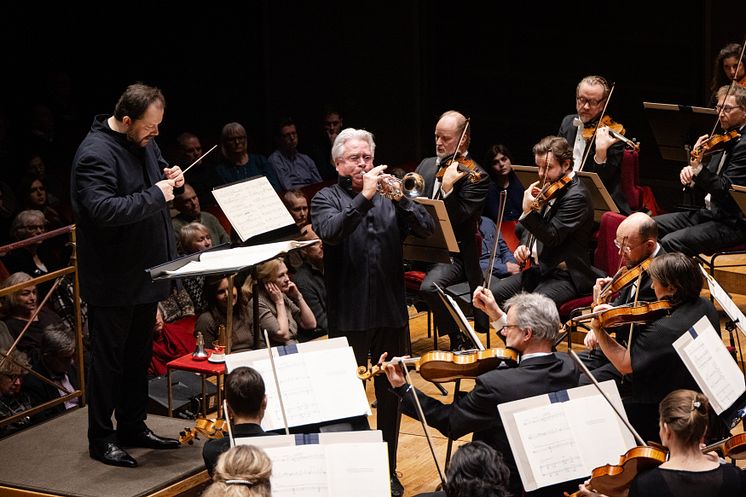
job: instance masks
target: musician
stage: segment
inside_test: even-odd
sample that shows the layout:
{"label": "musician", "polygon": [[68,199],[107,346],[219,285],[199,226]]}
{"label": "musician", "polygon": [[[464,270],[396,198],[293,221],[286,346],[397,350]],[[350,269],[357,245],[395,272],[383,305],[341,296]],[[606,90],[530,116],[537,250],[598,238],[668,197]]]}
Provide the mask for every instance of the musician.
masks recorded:
{"label": "musician", "polygon": [[[452,162],[440,179],[436,177],[439,170],[446,165],[447,159],[457,153],[463,154],[464,158],[469,159],[470,129],[466,128],[465,135],[466,118],[459,112],[451,110],[441,115],[435,127],[436,156],[424,159],[415,170],[425,180],[424,196],[443,200],[461,252],[452,258],[452,263],[437,263],[431,266],[420,286],[420,292],[433,313],[439,334],[449,336],[452,351],[465,347],[464,339],[456,323],[438,295],[436,285],[443,289],[453,284],[467,280],[472,293],[481,282],[482,275],[479,263],[481,248],[477,237],[478,227],[490,180],[485,171],[477,166],[482,178],[476,181],[466,177],[467,173],[459,170],[456,161]],[[488,325],[483,315],[477,311],[475,315],[475,329],[486,333]]]}
{"label": "musician", "polygon": [[217,460],[213,481],[201,495],[201,497],[271,497],[271,490],[272,462],[265,452],[259,447],[248,445],[240,445],[229,449]]}
{"label": "musician", "polygon": [[[324,244],[324,275],[327,297],[327,316],[330,338],[345,336],[352,347],[358,364],[367,366],[369,352],[376,358],[387,350],[400,355],[405,349],[408,320],[405,297],[402,251],[402,241],[410,233],[420,237],[430,236],[434,228],[433,219],[423,207],[404,196],[393,201],[377,194],[377,184],[387,166],[373,167],[375,144],[372,134],[367,131],[348,128],[338,134],[331,152],[339,175],[338,184],[320,190],[311,200],[312,227]],[[403,489],[395,474],[398,431],[398,399],[389,390],[385,379],[379,376],[375,382],[378,427],[388,445],[389,463],[393,496],[403,495]]]}
{"label": "musician", "polygon": [[[267,397],[265,393],[265,384],[260,374],[251,367],[238,367],[226,376],[225,383],[225,396],[228,407],[228,412],[226,416],[230,415],[233,424],[231,426],[233,437],[247,437],[275,435],[275,433],[265,432],[261,426],[267,406]],[[208,472],[212,475],[219,456],[230,448],[230,440],[227,436],[223,438],[208,439],[204,444],[202,454]]]}
{"label": "musician", "polygon": [[[691,158],[690,163],[681,170],[680,179],[682,185],[693,185],[694,189],[707,194],[705,198],[705,208],[691,211],[665,214],[655,217],[661,237],[660,243],[666,251],[679,251],[691,256],[704,252],[711,253],[716,250],[746,243],[746,220],[738,205],[729,194],[730,185],[746,186],[746,141],[742,135],[727,141],[723,149],[704,157]],[[728,86],[721,87],[717,92],[720,127],[725,131],[736,130],[742,134],[746,123],[746,88],[735,84],[731,92]],[[708,135],[702,135],[695,144],[694,150],[707,141]]]}
{"label": "musician", "polygon": [[[543,295],[522,293],[511,298],[505,304],[507,314],[505,324],[498,331],[504,335],[507,346],[519,352],[521,356],[520,365],[515,368],[494,369],[477,377],[475,388],[452,404],[444,404],[418,391],[417,395],[427,422],[449,438],[456,439],[473,432],[472,440],[483,441],[501,453],[510,470],[510,489],[513,495],[521,495],[522,487],[517,469],[498,410],[498,404],[571,388],[577,386],[578,375],[574,362],[566,354],[554,353],[552,349],[560,324],[558,312],[552,301]],[[406,384],[403,371],[395,358],[385,366],[387,378],[397,394],[402,398],[402,412],[418,419],[414,402]],[[503,314],[489,292],[481,292],[474,303],[493,321],[499,320]],[[548,486],[544,491],[551,495],[560,495]],[[382,363],[386,357],[385,353],[381,358]]]}
{"label": "musician", "polygon": [[[522,243],[513,253],[518,264],[534,259],[530,267],[519,273],[497,281],[491,289],[499,306],[510,297],[522,291],[536,292],[549,297],[558,307],[564,302],[581,294],[590,292],[597,276],[590,266],[589,248],[593,224],[593,209],[589,193],[576,176],[548,202],[536,209],[535,192],[543,183],[552,184],[572,171],[572,149],[563,137],[547,136],[534,146],[533,151],[538,170],[540,180],[529,186],[524,193],[523,212],[519,224],[525,228]],[[533,250],[527,246],[528,238],[534,238]],[[538,254],[538,265],[533,255],[534,249]]]}
{"label": "musician", "polygon": [[603,183],[621,212],[629,213],[630,209],[621,187],[621,166],[624,149],[624,144],[609,134],[607,125],[598,128],[595,139],[590,146],[590,151],[586,150],[589,141],[583,138],[583,129],[596,127],[600,119],[610,93],[610,86],[603,77],[596,75],[590,75],[581,79],[576,88],[576,108],[577,114],[571,114],[564,117],[557,134],[567,140],[573,146],[573,169],[598,173]]}
{"label": "musician", "polygon": [[[589,339],[589,346],[598,346],[614,367],[623,375],[633,375],[632,395],[624,400],[625,409],[631,423],[645,440],[658,440],[656,413],[658,403],[670,392],[679,388],[700,389],[673,347],[672,343],[705,315],[715,329],[719,330],[719,315],[710,301],[699,296],[704,281],[700,268],[693,260],[681,253],[666,253],[654,258],[648,269],[652,288],[658,300],[667,300],[673,305],[669,316],[661,317],[635,329],[626,347],[614,340],[602,326],[597,318],[590,323],[595,341]],[[594,312],[611,308],[607,303],[595,307]]]}
{"label": "musician", "polygon": [[[665,252],[657,241],[657,225],[651,217],[644,213],[636,212],[624,219],[617,228],[616,233],[615,244],[619,250],[623,267],[620,271],[620,276],[627,270],[633,269],[648,259],[659,255]],[[596,342],[593,331],[589,330],[585,338],[586,345],[590,348],[590,352],[582,352],[578,354],[597,380],[602,381],[613,379],[621,385],[623,375],[616,370],[608,361],[605,355],[589,345]],[[651,280],[646,270],[642,270],[639,277],[623,288],[609,304],[616,306],[637,302],[653,302],[657,299],[651,285]],[[598,302],[602,289],[607,288],[612,281],[612,277],[598,278],[593,289],[594,302]],[[615,340],[626,347],[629,331],[629,325],[623,325],[614,328]],[[581,374],[580,385],[589,384],[591,379]]]}
{"label": "musician", "polygon": [[[79,267],[81,297],[88,303],[91,355],[88,387],[89,449],[91,457],[109,465],[135,467],[138,463],[121,448],[126,446],[159,449],[179,448],[178,440],[158,437],[145,424],[148,401],[147,367],[150,362],[157,303],[169,295],[169,281],[152,282],[146,269],[175,258],[175,241],[167,203],[174,198],[174,189],[185,185],[180,167],[168,167],[155,140],[164,115],[165,98],[159,89],[138,83],[129,86],[118,100],[113,116],[100,115],[95,117],[90,131],[75,154],[71,179],[71,199],[77,222]],[[115,432],[112,422],[112,413],[116,413],[117,427]]]}
{"label": "musician", "polygon": [[[746,495],[746,478],[743,471],[734,465],[722,464],[715,452],[703,453],[701,449],[708,426],[709,402],[703,394],[695,391],[682,389],[669,393],[661,402],[659,408],[659,432],[662,443],[669,451],[669,459],[657,467],[637,474],[631,484],[628,497],[733,497]],[[579,495],[597,497],[587,481],[580,489]]]}

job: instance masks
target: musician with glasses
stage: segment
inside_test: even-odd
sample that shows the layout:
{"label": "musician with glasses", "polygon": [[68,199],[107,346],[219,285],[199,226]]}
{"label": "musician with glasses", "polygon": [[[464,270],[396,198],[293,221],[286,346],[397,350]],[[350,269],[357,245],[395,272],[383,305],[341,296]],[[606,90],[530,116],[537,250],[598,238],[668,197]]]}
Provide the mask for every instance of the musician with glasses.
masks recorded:
{"label": "musician with glasses", "polygon": [[624,144],[609,134],[607,125],[598,128],[595,140],[591,143],[590,139],[586,140],[583,136],[583,131],[587,128],[592,128],[597,126],[610,92],[610,87],[608,83],[603,77],[596,75],[589,75],[580,80],[576,88],[576,113],[565,116],[562,121],[557,135],[563,137],[573,146],[573,170],[580,170],[597,173],[619,209],[624,213],[628,213],[630,209],[621,187],[621,166],[624,149]]}
{"label": "musician with glasses", "polygon": [[693,186],[695,190],[705,194],[705,207],[697,210],[659,215],[654,217],[659,229],[661,246],[667,251],[677,251],[690,255],[708,253],[746,243],[746,220],[740,208],[730,194],[731,185],[746,186],[746,141],[742,135],[746,121],[746,88],[735,84],[732,89],[728,86],[721,87],[717,94],[720,127],[726,132],[733,132],[734,138],[720,140],[721,147],[715,145],[713,153],[695,153],[709,139],[708,135],[701,136],[694,145],[695,155],[680,173],[681,185]]}
{"label": "musician with glasses", "polygon": [[[339,175],[338,184],[321,189],[311,200],[312,227],[324,244],[324,275],[327,297],[327,319],[330,338],[345,336],[352,347],[358,364],[367,366],[369,352],[375,359],[387,350],[399,356],[404,353],[407,335],[408,317],[405,296],[402,241],[409,234],[424,238],[433,234],[434,221],[424,207],[404,196],[390,201],[377,193],[378,183],[387,166],[373,167],[375,144],[372,134],[367,131],[349,128],[340,132],[333,144],[332,155]],[[401,496],[404,490],[395,474],[398,431],[398,400],[389,390],[387,381],[380,376],[374,381],[377,403],[377,425],[388,445],[392,495]]]}
{"label": "musician with glasses", "polygon": [[[522,495],[523,490],[515,462],[498,409],[499,404],[576,387],[579,376],[573,361],[567,354],[553,352],[552,348],[560,326],[558,311],[552,301],[540,294],[521,293],[508,300],[505,304],[507,315],[498,307],[490,292],[479,289],[475,292],[474,305],[486,313],[492,322],[498,321],[502,324],[498,332],[504,336],[507,346],[520,353],[520,364],[514,368],[498,368],[478,376],[473,390],[450,404],[445,404],[416,390],[422,410],[429,425],[454,440],[473,432],[472,440],[485,442],[501,453],[510,471],[509,487],[512,495]],[[385,367],[386,376],[394,390],[402,399],[402,412],[418,420],[415,402],[406,384],[404,372],[397,363],[397,358],[393,358]],[[554,485],[526,495],[562,495]],[[379,362],[383,363],[387,357],[384,353]]]}

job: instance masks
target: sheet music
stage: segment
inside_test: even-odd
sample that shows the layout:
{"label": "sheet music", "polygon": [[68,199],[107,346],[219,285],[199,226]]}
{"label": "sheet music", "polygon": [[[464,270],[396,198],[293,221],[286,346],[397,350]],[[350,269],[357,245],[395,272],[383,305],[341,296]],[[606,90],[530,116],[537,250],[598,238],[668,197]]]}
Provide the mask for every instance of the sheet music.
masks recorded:
{"label": "sheet music", "polygon": [[324,446],[319,445],[305,445],[301,446],[277,447],[265,450],[272,461],[272,474],[271,478],[272,494],[275,497],[287,496],[292,497],[324,497],[333,495],[329,492],[327,465]]}
{"label": "sheet music", "polygon": [[707,282],[710,293],[714,299],[718,302],[724,311],[742,333],[746,336],[746,317],[737,306],[718,282],[700,265],[700,268],[704,275]]}
{"label": "sheet music", "polygon": [[294,220],[280,198],[274,190],[266,177],[260,177],[235,183],[215,189],[212,192],[220,207],[241,239],[245,241],[253,236],[294,224]]}
{"label": "sheet music", "polygon": [[[599,395],[565,402],[551,404],[516,413],[515,418],[537,486],[541,487],[587,476],[597,465],[586,461],[606,461],[613,462],[618,459],[617,447],[625,445],[617,422],[604,398]],[[594,434],[604,434],[604,443],[600,444]]]}
{"label": "sheet music", "polygon": [[231,249],[201,253],[199,260],[189,262],[180,268],[172,271],[165,271],[164,273],[173,276],[183,276],[197,274],[204,274],[235,271],[261,263],[297,248],[301,248],[314,243],[318,243],[318,240],[294,241],[290,240],[246,247],[239,247]]}
{"label": "sheet music", "polygon": [[[363,444],[336,444],[324,446],[326,450],[327,471],[331,476],[329,484],[329,495],[334,496],[377,497],[390,495],[391,488],[388,473],[388,462],[387,445],[383,443]],[[360,450],[364,446],[364,453]]]}
{"label": "sheet music", "polygon": [[686,332],[673,343],[675,349],[703,392],[707,397],[716,413],[719,414],[730,407],[746,390],[746,384],[743,376],[737,365],[708,319],[704,315],[693,327],[697,335],[695,339],[690,332]]}

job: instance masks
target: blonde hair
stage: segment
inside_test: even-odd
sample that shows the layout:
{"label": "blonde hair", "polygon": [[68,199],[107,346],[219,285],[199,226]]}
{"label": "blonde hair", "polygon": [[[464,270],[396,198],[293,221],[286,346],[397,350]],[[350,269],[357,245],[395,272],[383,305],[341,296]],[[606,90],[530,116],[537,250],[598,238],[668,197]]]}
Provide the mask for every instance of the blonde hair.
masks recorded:
{"label": "blonde hair", "polygon": [[271,484],[270,479],[272,472],[272,463],[266,453],[260,448],[249,445],[240,445],[232,448],[220,455],[216,465],[212,484],[203,492],[202,497],[271,497]]}
{"label": "blonde hair", "polygon": [[199,235],[206,235],[211,237],[209,230],[206,226],[198,222],[192,222],[185,225],[179,230],[179,244],[182,250],[186,253],[193,253],[192,245]]}
{"label": "blonde hair", "polygon": [[[256,268],[257,280],[259,284],[263,284],[275,278],[280,272],[281,265],[285,265],[283,258],[279,257],[270,260],[258,265]],[[248,305],[248,301],[252,298],[252,290],[254,282],[254,278],[249,275],[241,288],[241,297],[245,305]]]}

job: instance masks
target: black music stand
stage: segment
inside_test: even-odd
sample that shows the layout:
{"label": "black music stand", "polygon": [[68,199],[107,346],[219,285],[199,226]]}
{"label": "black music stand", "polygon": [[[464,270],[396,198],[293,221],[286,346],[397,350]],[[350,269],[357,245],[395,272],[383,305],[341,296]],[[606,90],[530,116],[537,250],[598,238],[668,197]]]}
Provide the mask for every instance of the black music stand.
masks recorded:
{"label": "black music stand", "polygon": [[690,146],[694,144],[699,136],[711,133],[714,121],[717,117],[717,113],[714,109],[708,108],[682,105],[647,102],[643,102],[644,109],[662,158],[666,160],[688,163],[689,158]]}
{"label": "black music stand", "polygon": [[430,199],[423,197],[419,197],[414,200],[423,206],[435,221],[435,228],[432,235],[426,238],[420,238],[410,235],[403,241],[403,258],[409,260],[436,263],[451,263],[451,254],[460,252],[460,250],[443,201]]}

